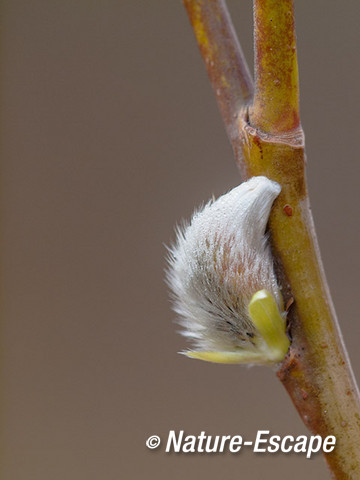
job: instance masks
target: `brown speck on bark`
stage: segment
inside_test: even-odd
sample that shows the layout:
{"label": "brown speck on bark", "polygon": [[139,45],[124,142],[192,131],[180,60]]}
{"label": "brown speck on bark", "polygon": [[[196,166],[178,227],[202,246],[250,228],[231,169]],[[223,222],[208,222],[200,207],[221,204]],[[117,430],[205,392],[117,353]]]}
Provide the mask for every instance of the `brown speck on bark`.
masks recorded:
{"label": "brown speck on bark", "polygon": [[293,215],[293,210],[291,206],[287,204],[286,204],[283,208],[284,211],[287,216],[289,216],[289,217]]}
{"label": "brown speck on bark", "polygon": [[304,390],[302,388],[301,392],[303,400],[307,400],[308,396],[308,393]]}

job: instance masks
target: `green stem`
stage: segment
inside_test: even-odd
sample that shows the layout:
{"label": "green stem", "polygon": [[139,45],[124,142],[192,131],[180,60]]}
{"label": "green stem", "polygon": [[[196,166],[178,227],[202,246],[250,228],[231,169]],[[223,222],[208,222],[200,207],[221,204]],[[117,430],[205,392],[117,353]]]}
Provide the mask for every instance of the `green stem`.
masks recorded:
{"label": "green stem", "polygon": [[254,28],[255,50],[255,95],[250,116],[251,122],[263,131],[272,134],[276,134],[300,127],[299,106],[299,88],[297,58],[295,30],[295,25],[292,0],[254,0]]}

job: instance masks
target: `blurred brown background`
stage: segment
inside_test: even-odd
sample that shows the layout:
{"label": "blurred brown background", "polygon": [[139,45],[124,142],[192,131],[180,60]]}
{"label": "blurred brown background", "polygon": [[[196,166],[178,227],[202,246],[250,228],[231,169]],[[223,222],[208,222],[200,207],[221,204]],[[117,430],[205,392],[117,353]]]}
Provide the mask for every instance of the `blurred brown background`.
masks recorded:
{"label": "blurred brown background", "polygon": [[[163,449],[149,451],[144,443],[151,434],[159,434],[165,442],[169,429],[184,430],[189,434],[240,434],[252,440],[260,428],[282,435],[307,433],[271,369],[213,365],[186,359],[176,353],[187,345],[176,331],[163,278],[165,247],[173,238],[173,225],[214,193],[218,195],[240,182],[216,104],[182,4],[178,1],[60,0],[4,0],[2,7],[1,140],[2,317],[3,399],[3,478],[7,480],[159,480],[278,479],[327,479],[329,475],[320,455],[308,460],[299,455],[256,455],[247,450],[235,455],[165,455]],[[314,2],[297,1],[297,29],[300,70],[302,121],[306,133],[309,183],[313,210],[326,271],[356,376],[360,377],[359,256],[359,32],[360,8],[357,1],[340,2],[321,0]],[[250,0],[232,0],[228,2],[248,61],[252,65],[252,8]]]}

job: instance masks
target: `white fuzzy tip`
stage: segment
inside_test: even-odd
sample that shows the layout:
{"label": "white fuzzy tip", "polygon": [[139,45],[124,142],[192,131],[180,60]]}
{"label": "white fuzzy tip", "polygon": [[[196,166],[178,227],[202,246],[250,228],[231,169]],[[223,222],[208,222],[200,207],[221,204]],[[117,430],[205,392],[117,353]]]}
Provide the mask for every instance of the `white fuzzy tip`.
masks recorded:
{"label": "white fuzzy tip", "polygon": [[[176,245],[170,250],[167,279],[173,295],[174,309],[179,316],[179,321],[183,328],[183,334],[192,340],[194,349],[184,353],[189,356],[215,362],[226,363],[255,363],[266,364],[278,362],[284,357],[288,346],[288,341],[285,335],[285,316],[280,292],[274,272],[272,257],[265,230],[272,204],[282,188],[275,182],[263,176],[254,177],[212,202],[194,214],[190,224],[183,229],[178,229]],[[249,312],[249,305],[253,298],[261,290],[266,294],[258,294]],[[277,337],[281,337],[281,349],[277,344]],[[272,331],[272,324],[276,327]]]}

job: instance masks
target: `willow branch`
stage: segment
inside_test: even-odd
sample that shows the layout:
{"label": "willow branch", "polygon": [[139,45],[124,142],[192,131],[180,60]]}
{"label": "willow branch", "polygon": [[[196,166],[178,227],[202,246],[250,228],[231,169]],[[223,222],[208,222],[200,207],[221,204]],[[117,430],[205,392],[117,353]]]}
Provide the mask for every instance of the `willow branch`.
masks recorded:
{"label": "willow branch", "polygon": [[294,18],[292,10],[292,3],[288,0],[280,1],[272,1],[254,0],[255,72],[255,95],[253,105],[251,109],[251,122],[264,132],[275,134],[294,129],[300,126],[299,105],[299,86]]}
{"label": "willow branch", "polygon": [[183,2],[189,16],[201,54],[206,66],[207,70],[230,141],[234,147],[239,137],[237,117],[241,107],[253,98],[253,82],[233,26],[224,0],[184,0]]}
{"label": "willow branch", "polygon": [[335,435],[337,441],[335,451],[324,455],[336,479],[360,479],[360,407],[359,394],[339,328],[323,269],[309,204],[305,173],[304,139],[299,117],[299,93],[293,0],[254,0],[255,52],[255,65],[256,83],[254,100],[251,105],[244,106],[238,116],[238,108],[251,99],[252,86],[224,2],[187,0],[185,2],[221,111],[236,156],[236,160],[244,178],[263,174],[282,185],[282,192],[274,204],[269,224],[273,251],[278,275],[286,302],[291,299],[295,301],[288,314],[292,342],[288,354],[277,373],[304,422],[311,431],[322,436]]}

